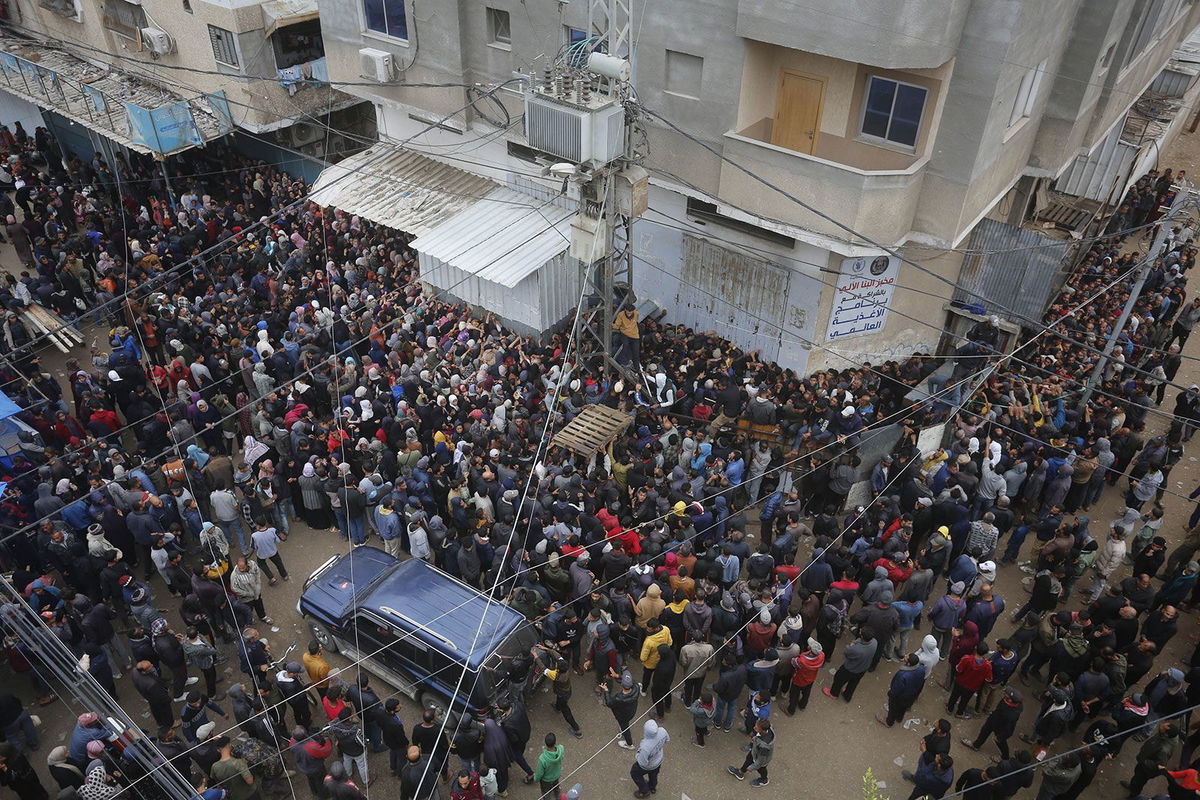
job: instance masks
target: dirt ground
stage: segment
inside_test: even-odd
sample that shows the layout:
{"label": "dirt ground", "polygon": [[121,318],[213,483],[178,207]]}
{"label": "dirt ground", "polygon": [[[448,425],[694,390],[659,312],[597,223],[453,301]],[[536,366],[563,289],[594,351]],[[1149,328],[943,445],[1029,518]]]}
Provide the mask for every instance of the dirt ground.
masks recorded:
{"label": "dirt ground", "polygon": [[[774,713],[777,741],[768,792],[777,796],[861,798],[863,773],[870,766],[888,798],[903,800],[912,789],[899,774],[915,765],[919,741],[931,722],[944,715],[945,691],[930,683],[904,725],[887,730],[873,720],[882,709],[893,666],[886,664],[864,678],[851,705],[825,697],[818,688],[831,682],[832,666],[822,675],[808,709],[791,718]],[[580,740],[573,739],[545,693],[534,700],[531,712],[534,735],[526,756],[533,763],[543,733],[554,730],[566,748],[564,787],[581,781],[587,798],[628,797],[635,788],[628,774],[633,754],[615,747],[616,728],[610,713],[598,703],[585,680],[577,677],[572,705],[586,735]],[[754,794],[749,782],[738,783],[724,771],[727,764],[741,764],[744,735],[715,733],[704,751],[691,746],[691,720],[678,701],[663,723],[671,735],[657,793],[665,797],[687,796],[695,800],[724,800]],[[307,627],[294,611],[303,578],[346,544],[334,533],[313,531],[296,522],[282,553],[294,580],[266,589],[264,602],[281,630],[266,634],[277,653],[295,641],[298,656],[311,638]],[[1200,478],[1199,443],[1171,473],[1168,497],[1166,534],[1173,542],[1179,538],[1192,506],[1185,498]],[[46,783],[45,756],[52,747],[65,741],[75,716],[83,710],[68,692],[60,701],[40,711],[43,743],[33,758]],[[1085,797],[1124,797],[1117,782],[1130,776],[1135,747],[1126,747],[1120,760],[1105,763]],[[961,736],[975,737],[983,720],[953,721],[956,771],[986,766],[995,751],[991,743],[977,754],[957,743]],[[1200,153],[1200,136],[1184,134],[1165,152],[1160,164],[1193,172]],[[1197,632],[1195,614],[1184,615],[1181,631],[1157,662],[1162,669],[1179,662],[1194,646],[1189,637]],[[1023,574],[1016,565],[1000,569],[998,589],[1011,611],[1024,602]],[[371,795],[395,797],[399,786],[388,774],[385,754],[371,757]],[[1185,360],[1175,382],[1186,385],[1200,380],[1200,343],[1198,336],[1184,349]],[[1119,512],[1121,492],[1111,489],[1092,511],[1093,530],[1101,530]],[[122,700],[132,717],[150,724],[147,708],[125,678],[119,683]],[[0,266],[16,273],[20,267],[10,246],[0,244]],[[43,352],[43,361],[61,376],[64,356],[52,350]],[[405,697],[401,701],[407,727],[420,720],[415,704]],[[535,799],[538,791],[515,780],[509,796]],[[1037,702],[1028,702],[1018,731],[1030,731]],[[234,656],[225,666],[225,685],[240,678]],[[293,790],[300,799],[310,796],[303,778],[297,775]],[[1005,615],[992,637],[1006,635],[1013,628]],[[1162,417],[1150,416],[1150,431],[1165,429]],[[1055,749],[1074,747],[1078,740],[1068,734]],[[349,666],[345,658],[330,656],[336,667]],[[177,619],[176,603],[168,599],[171,620]],[[810,543],[802,544],[801,563],[806,563]],[[1169,391],[1163,409],[1171,408],[1175,391]],[[155,582],[161,597],[169,597],[156,577]],[[26,681],[10,682],[24,691]],[[1147,788],[1161,790],[1160,780]],[[85,346],[74,355],[87,356]]]}

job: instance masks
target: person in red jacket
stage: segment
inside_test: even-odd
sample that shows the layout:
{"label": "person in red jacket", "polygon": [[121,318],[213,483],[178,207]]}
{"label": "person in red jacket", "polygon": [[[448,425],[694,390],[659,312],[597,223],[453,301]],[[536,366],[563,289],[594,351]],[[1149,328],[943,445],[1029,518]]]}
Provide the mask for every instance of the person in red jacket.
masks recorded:
{"label": "person in red jacket", "polygon": [[618,518],[611,513],[607,508],[602,508],[596,512],[596,518],[600,521],[607,534],[614,534],[620,531],[622,526]]}
{"label": "person in red jacket", "polygon": [[451,800],[485,800],[479,774],[475,772],[469,772],[465,769],[460,771],[451,785],[450,796]]}
{"label": "person in red jacket", "polygon": [[[981,641],[976,647],[975,653],[962,656],[955,668],[955,680],[946,707],[947,713],[956,713],[960,719],[969,719],[971,715],[966,712],[966,707],[970,699],[987,683],[992,680],[992,662],[987,658],[988,646]],[[958,705],[957,712],[953,711],[956,701]]]}
{"label": "person in red jacket", "polygon": [[789,703],[785,713],[790,716],[794,715],[798,707],[801,711],[807,707],[809,697],[819,672],[825,661],[825,655],[822,647],[815,638],[809,638],[807,644],[807,650],[790,660],[793,669],[789,694]]}
{"label": "person in red jacket", "polygon": [[621,542],[627,554],[631,556],[638,556],[641,552],[641,542],[636,530],[629,528],[624,528],[619,525],[614,529],[608,529],[606,535],[606,539],[614,542],[614,547],[617,541]]}
{"label": "person in red jacket", "polygon": [[310,734],[304,726],[295,726],[289,747],[296,759],[297,770],[305,775],[314,797],[326,797],[324,785],[326,774],[325,762],[332,752],[332,739],[327,738],[320,733]]}
{"label": "person in red jacket", "polygon": [[884,567],[887,572],[887,576],[892,582],[894,588],[898,591],[900,585],[909,579],[913,572],[913,566],[911,560],[904,558],[900,553],[891,558],[882,557],[873,562],[872,567]]}

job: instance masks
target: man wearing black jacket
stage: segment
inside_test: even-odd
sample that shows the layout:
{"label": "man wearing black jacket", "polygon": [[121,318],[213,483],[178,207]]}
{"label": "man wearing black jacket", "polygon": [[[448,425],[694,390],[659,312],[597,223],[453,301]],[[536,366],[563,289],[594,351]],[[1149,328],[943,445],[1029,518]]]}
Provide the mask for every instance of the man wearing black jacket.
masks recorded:
{"label": "man wearing black jacket", "polygon": [[385,748],[381,736],[379,718],[383,713],[383,707],[378,696],[369,686],[369,675],[364,672],[359,675],[357,686],[353,685],[346,688],[346,699],[353,705],[365,723],[365,734],[373,752],[382,752]]}
{"label": "man wearing black jacket", "polygon": [[306,728],[311,727],[312,719],[307,684],[302,680],[303,668],[299,662],[292,661],[287,663],[282,671],[277,675],[276,686],[291,709],[295,718],[296,724]]}
{"label": "man wearing black jacket", "polygon": [[994,735],[1001,758],[1007,760],[1010,756],[1008,740],[1013,734],[1023,709],[1023,700],[1018,689],[1009,686],[1005,691],[1000,703],[989,715],[974,741],[967,738],[962,738],[962,743],[974,750],[978,751],[990,735]]}
{"label": "man wearing black jacket", "polygon": [[384,712],[379,718],[382,734],[383,743],[389,749],[389,764],[391,773],[398,777],[406,759],[406,754],[410,744],[399,711],[400,701],[396,698],[389,698],[385,703]]}
{"label": "man wearing black jacket", "polygon": [[1017,752],[1013,758],[1004,759],[994,767],[989,769],[989,774],[1000,779],[996,784],[992,784],[994,788],[993,796],[994,800],[1008,800],[1023,790],[1032,786],[1036,770],[1032,768],[1034,761],[1029,751],[1024,749]]}
{"label": "man wearing black jacket", "polygon": [[170,628],[166,620],[161,618],[154,621],[152,628],[154,650],[158,656],[161,669],[170,673],[172,680],[172,689],[175,702],[181,702],[186,694],[186,686],[197,682],[199,678],[189,678],[187,670],[187,658],[179,638]]}
{"label": "man wearing black jacket", "polygon": [[139,661],[132,677],[135,688],[147,702],[155,722],[164,730],[172,727],[175,721],[172,705],[172,698],[169,692],[167,683],[157,672],[152,664],[148,661]]}

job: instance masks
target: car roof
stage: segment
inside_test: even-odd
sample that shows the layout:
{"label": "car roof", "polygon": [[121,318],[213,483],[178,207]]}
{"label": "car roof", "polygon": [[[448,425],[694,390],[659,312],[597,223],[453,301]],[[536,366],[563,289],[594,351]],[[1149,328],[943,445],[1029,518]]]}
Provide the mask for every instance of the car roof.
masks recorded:
{"label": "car roof", "polygon": [[332,620],[340,620],[353,606],[357,598],[380,574],[389,570],[396,564],[396,558],[374,547],[358,547],[343,555],[323,570],[315,580],[305,588],[301,598],[302,605],[318,616]]}
{"label": "car roof", "polygon": [[524,616],[510,607],[495,601],[491,602],[477,590],[422,560],[414,558],[399,564],[379,580],[359,604],[362,608],[382,617],[417,629],[421,637],[476,670],[513,630],[525,622]]}

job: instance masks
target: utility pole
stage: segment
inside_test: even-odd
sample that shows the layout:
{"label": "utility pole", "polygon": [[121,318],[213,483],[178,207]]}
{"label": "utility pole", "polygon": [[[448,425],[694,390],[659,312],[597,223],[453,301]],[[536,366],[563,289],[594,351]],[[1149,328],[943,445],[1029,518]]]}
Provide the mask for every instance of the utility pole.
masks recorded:
{"label": "utility pole", "polygon": [[540,85],[532,77],[526,96],[526,135],[531,147],[565,161],[548,165],[545,173],[561,177],[578,209],[572,224],[570,255],[578,260],[585,297],[573,331],[581,369],[606,378],[634,375],[638,365],[619,363],[613,341],[613,324],[620,308],[626,304],[636,306],[632,252],[632,222],[646,210],[648,199],[648,173],[639,166],[638,144],[644,140],[632,89],[631,0],[589,0],[589,38],[566,49],[566,56],[546,64]]}
{"label": "utility pole", "polygon": [[1158,258],[1165,241],[1170,224],[1191,198],[1191,193],[1181,189],[1177,194],[1171,207],[1160,219],[1159,226],[1149,250],[1137,267],[1138,271],[1128,299],[1107,341],[1103,352],[1087,382],[1077,407],[1081,413],[1086,407],[1107,366],[1112,352],[1137,302],[1149,270]]}

